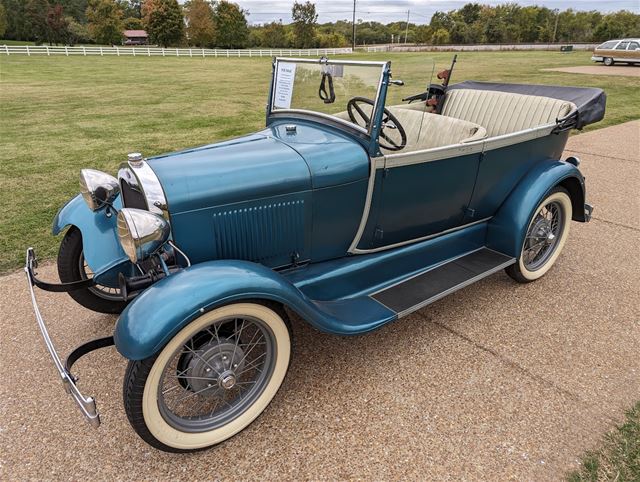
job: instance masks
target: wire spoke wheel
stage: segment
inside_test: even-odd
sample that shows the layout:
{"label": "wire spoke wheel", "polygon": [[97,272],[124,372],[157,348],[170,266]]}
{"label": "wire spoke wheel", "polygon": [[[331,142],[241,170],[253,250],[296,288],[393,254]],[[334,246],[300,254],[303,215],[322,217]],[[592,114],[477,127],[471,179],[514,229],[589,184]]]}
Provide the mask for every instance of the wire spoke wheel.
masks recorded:
{"label": "wire spoke wheel", "polygon": [[554,264],[561,252],[568,237],[570,229],[570,222],[572,218],[572,203],[568,192],[563,187],[558,186],[550,192],[532,212],[522,246],[521,252],[517,262],[506,268],[507,274],[516,281],[520,283],[528,283],[536,280],[545,275]]}
{"label": "wire spoke wheel", "polygon": [[530,271],[535,271],[545,264],[554,252],[557,246],[564,228],[565,218],[562,207],[557,201],[552,201],[542,207],[536,215],[529,228],[525,241],[522,254],[525,266]]}
{"label": "wire spoke wheel", "polygon": [[[87,289],[100,298],[111,301],[122,301],[122,295],[120,289],[97,284]],[[94,274],[85,259],[82,252],[79,257],[79,271],[82,279],[92,279]]]}
{"label": "wire spoke wheel", "polygon": [[233,436],[248,426],[264,411],[279,389],[286,375],[291,355],[291,337],[288,318],[281,306],[268,302],[237,302],[204,313],[186,325],[155,354],[145,359],[129,362],[124,383],[125,410],[132,427],[148,443],[164,451],[179,452],[198,450],[213,446]]}
{"label": "wire spoke wheel", "polygon": [[185,431],[199,431],[216,429],[228,423],[249,406],[260,396],[273,370],[275,346],[272,332],[266,324],[255,318],[244,317],[217,321],[195,335],[174,353],[164,370],[158,389],[158,400],[160,412],[167,423],[177,429]]}

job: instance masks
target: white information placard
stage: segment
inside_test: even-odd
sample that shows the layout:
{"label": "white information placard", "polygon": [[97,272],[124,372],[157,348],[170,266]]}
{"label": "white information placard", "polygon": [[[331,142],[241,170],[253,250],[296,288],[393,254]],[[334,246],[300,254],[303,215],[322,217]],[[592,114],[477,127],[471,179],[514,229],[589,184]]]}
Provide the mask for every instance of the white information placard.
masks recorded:
{"label": "white information placard", "polygon": [[274,98],[274,108],[289,109],[291,105],[294,83],[296,67],[296,63],[284,62],[279,62],[278,65]]}

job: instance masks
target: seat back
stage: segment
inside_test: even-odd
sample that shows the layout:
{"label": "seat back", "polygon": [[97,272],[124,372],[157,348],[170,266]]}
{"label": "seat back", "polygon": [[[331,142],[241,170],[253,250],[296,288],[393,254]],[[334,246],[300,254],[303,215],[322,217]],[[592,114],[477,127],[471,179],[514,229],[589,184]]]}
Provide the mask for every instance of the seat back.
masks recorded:
{"label": "seat back", "polygon": [[401,106],[389,106],[389,110],[398,120],[405,130],[407,137],[407,145],[403,152],[428,149],[470,142],[486,138],[486,131],[482,126],[459,119],[449,118],[408,108]]}
{"label": "seat back", "polygon": [[577,107],[571,102],[545,97],[495,91],[468,89],[454,89],[447,92],[441,115],[464,120],[478,124],[486,128],[488,137],[492,137],[554,123],[556,119],[564,117]]}

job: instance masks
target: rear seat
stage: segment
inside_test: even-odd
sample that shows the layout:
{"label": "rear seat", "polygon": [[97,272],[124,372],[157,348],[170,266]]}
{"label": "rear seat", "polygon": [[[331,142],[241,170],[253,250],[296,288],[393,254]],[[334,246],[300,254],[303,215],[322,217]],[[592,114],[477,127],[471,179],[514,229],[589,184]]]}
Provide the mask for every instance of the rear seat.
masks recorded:
{"label": "rear seat", "polygon": [[573,103],[566,101],[545,97],[495,91],[467,89],[454,89],[447,92],[441,115],[453,118],[460,119],[478,124],[486,128],[488,137],[493,137],[554,123],[556,119],[564,117],[576,108]]}

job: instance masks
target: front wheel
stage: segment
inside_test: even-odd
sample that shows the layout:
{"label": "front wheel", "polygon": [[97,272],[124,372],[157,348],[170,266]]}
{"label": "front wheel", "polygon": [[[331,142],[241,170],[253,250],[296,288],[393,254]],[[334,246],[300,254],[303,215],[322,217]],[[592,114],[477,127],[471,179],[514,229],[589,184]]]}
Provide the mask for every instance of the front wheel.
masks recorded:
{"label": "front wheel", "polygon": [[557,187],[541,202],[532,215],[518,261],[505,269],[506,273],[515,280],[521,283],[527,283],[541,278],[553,265],[559,256],[568,237],[572,215],[572,204],[568,193],[563,187]]}
{"label": "front wheel", "polygon": [[286,314],[279,307],[254,303],[234,303],[216,309],[202,315],[183,328],[155,355],[142,361],[129,361],[124,380],[124,405],[130,423],[139,436],[152,446],[167,452],[189,452],[210,447],[226,440],[244,429],[262,413],[275,395],[284,379],[289,365],[291,349],[291,338]]}
{"label": "front wheel", "polygon": [[610,66],[614,65],[614,61],[613,58],[609,57],[605,57],[603,61],[604,65],[606,66]]}
{"label": "front wheel", "polygon": [[[66,233],[60,245],[57,262],[58,272],[60,279],[63,283],[75,282],[91,278],[93,274],[84,257],[82,235],[79,229],[71,227]],[[67,293],[79,304],[91,310],[102,313],[115,314],[121,313],[127,304],[123,299],[119,289],[97,284],[92,287],[73,291]]]}

